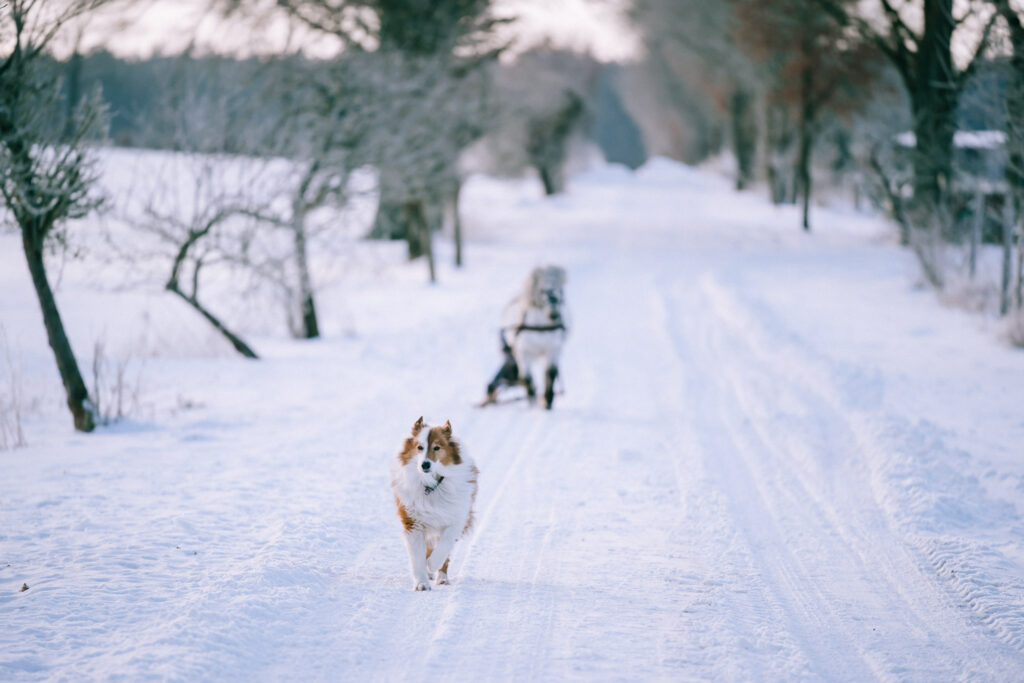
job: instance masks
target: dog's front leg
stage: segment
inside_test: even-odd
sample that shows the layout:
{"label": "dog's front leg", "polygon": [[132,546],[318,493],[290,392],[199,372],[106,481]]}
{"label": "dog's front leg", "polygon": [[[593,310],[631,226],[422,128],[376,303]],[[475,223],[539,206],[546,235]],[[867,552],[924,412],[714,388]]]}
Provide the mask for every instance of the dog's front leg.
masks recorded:
{"label": "dog's front leg", "polygon": [[426,563],[426,543],[423,531],[415,529],[404,532],[404,538],[410,560],[414,590],[419,591],[430,590],[429,579]]}
{"label": "dog's front leg", "polygon": [[428,569],[436,575],[435,582],[438,586],[448,583],[447,574],[449,555],[460,532],[464,525],[452,525],[443,530],[437,543],[427,560]]}

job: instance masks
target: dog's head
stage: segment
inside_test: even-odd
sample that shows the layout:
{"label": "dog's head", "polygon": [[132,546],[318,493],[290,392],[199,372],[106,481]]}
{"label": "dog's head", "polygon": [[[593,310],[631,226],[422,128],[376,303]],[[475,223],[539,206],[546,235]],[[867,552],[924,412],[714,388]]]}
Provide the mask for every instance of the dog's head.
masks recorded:
{"label": "dog's head", "polygon": [[452,436],[452,428],[449,421],[440,426],[430,426],[420,417],[413,425],[410,436],[405,440],[403,450],[400,455],[403,465],[412,465],[421,474],[426,486],[432,486],[446,475],[447,470],[462,463],[458,442]]}
{"label": "dog's head", "polygon": [[561,323],[564,305],[564,288],[567,278],[565,269],[559,266],[548,265],[535,268],[532,272],[528,281],[528,295],[532,306],[546,311],[552,323]]}

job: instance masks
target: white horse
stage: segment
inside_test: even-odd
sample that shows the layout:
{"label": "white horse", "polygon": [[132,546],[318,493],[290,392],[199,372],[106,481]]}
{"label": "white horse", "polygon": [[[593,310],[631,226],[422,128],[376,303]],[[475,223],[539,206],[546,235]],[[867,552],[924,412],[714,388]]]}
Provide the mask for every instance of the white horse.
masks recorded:
{"label": "white horse", "polygon": [[488,396],[483,405],[496,402],[498,389],[503,386],[525,385],[528,400],[533,403],[537,396],[532,374],[539,361],[543,361],[545,381],[544,408],[551,409],[555,394],[554,385],[559,373],[558,366],[561,351],[569,329],[569,317],[565,303],[564,288],[567,278],[563,267],[548,265],[533,269],[521,293],[510,302],[504,312],[501,336],[505,362],[487,388]]}

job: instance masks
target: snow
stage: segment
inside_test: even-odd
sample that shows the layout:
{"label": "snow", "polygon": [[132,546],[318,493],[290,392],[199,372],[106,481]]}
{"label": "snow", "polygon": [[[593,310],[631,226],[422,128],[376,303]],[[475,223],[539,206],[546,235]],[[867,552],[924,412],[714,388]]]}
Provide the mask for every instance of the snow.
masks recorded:
{"label": "snow", "polygon": [[[0,314],[24,407],[27,446],[0,454],[0,679],[428,679],[462,680],[665,679],[1017,679],[1024,668],[1024,417],[1024,355],[1002,345],[987,319],[943,307],[918,281],[913,259],[871,218],[816,208],[816,234],[802,235],[794,207],[772,208],[757,193],[735,194],[725,178],[657,159],[634,174],[608,166],[577,175],[566,196],[545,199],[536,182],[473,177],[463,192],[467,267],[453,270],[449,245],[439,238],[439,285],[428,286],[423,263],[404,264],[399,247],[343,238],[346,268],[320,262],[317,273],[333,273],[320,299],[324,340],[289,341],[276,303],[258,289],[242,302],[227,275],[207,286],[213,300],[264,357],[258,362],[236,357],[190,310],[160,290],[160,270],[147,288],[124,288],[89,239],[83,260],[51,263],[62,313],[86,375],[97,338],[130,368],[140,393],[131,418],[87,435],[73,433],[16,236],[0,235]],[[474,535],[455,544],[450,586],[414,594],[388,483],[389,462],[416,417],[447,420],[481,470]],[[565,264],[574,324],[561,364],[566,391],[550,413],[519,402],[481,410],[473,408],[500,362],[496,331],[502,309],[531,267],[544,261]],[[117,187],[161,155],[110,152],[107,183]],[[0,391],[13,383],[0,359]]]}
{"label": "snow", "polygon": [[[961,130],[954,133],[954,146],[958,148],[975,149],[998,149],[1004,146],[1006,142],[1006,132],[996,130]],[[905,131],[895,136],[896,142],[901,146],[908,148],[916,147],[916,134],[912,131]]]}

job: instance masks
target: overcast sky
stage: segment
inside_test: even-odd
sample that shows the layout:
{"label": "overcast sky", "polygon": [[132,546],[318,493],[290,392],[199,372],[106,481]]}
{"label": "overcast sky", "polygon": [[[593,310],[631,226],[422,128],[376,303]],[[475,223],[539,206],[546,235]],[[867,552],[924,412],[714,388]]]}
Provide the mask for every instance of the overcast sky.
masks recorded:
{"label": "overcast sky", "polygon": [[[83,36],[82,47],[87,50],[103,46],[119,55],[143,57],[156,52],[172,53],[182,51],[194,38],[199,49],[236,54],[271,53],[283,50],[290,41],[308,46],[310,52],[323,56],[336,49],[332,43],[307,33],[290,34],[285,21],[271,21],[258,29],[225,23],[207,10],[208,0],[139,0],[120,5],[116,15],[93,21]],[[622,60],[636,54],[637,38],[621,14],[625,0],[495,0],[499,15],[514,15],[519,19],[509,30],[513,32],[520,50],[547,39],[559,46],[587,50],[602,60]]]}

